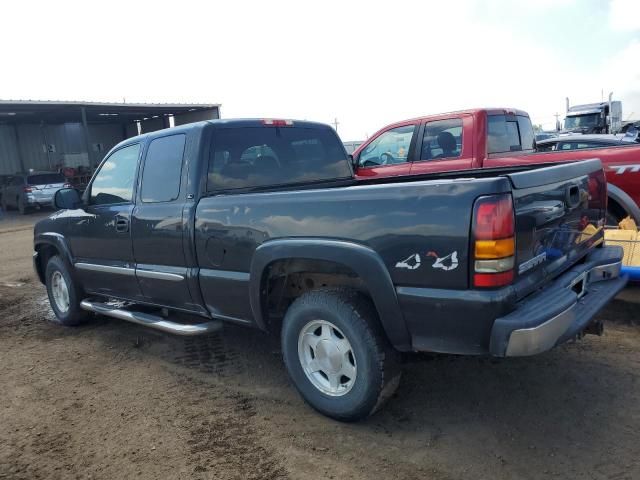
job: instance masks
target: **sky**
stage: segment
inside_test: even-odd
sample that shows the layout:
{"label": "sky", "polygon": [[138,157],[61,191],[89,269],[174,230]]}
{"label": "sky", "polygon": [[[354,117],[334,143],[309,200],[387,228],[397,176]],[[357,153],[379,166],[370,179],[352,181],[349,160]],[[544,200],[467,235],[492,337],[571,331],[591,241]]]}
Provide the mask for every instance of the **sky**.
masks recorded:
{"label": "sky", "polygon": [[529,111],[533,122],[551,130],[555,124],[555,113],[563,114],[567,95],[572,104],[596,102],[614,91],[614,99],[623,101],[623,119],[640,117],[640,16],[636,0],[577,0],[333,1],[280,1],[276,0],[190,1],[32,1],[1,2],[0,99],[18,99],[172,103],[179,102],[220,103],[223,118],[260,117],[303,119],[332,123],[337,119],[342,140],[362,140],[389,123],[413,117],[473,107],[511,107]]}

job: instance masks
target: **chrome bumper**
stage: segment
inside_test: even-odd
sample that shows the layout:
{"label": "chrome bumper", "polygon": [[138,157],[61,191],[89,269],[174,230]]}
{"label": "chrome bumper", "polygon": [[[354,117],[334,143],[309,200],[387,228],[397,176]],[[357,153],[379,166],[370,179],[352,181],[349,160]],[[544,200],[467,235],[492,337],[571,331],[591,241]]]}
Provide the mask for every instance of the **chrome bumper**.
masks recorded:
{"label": "chrome bumper", "polygon": [[574,337],[583,331],[602,307],[616,295],[626,284],[628,278],[620,276],[622,252],[618,247],[605,247],[594,254],[592,260],[574,268],[562,275],[542,291],[524,299],[515,311],[495,321],[492,331],[490,350],[494,356],[526,356],[538,354]]}

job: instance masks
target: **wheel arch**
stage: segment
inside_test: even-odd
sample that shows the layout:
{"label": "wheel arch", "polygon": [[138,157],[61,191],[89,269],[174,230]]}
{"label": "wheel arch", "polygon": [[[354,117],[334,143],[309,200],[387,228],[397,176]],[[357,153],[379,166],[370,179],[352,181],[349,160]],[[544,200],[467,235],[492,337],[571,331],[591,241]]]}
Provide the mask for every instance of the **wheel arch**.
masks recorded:
{"label": "wheel arch", "polygon": [[628,194],[618,187],[609,183],[607,186],[608,192],[609,202],[613,201],[615,205],[616,205],[622,209],[636,221],[636,223],[640,223],[640,208]]}
{"label": "wheel arch", "polygon": [[67,266],[71,275],[75,277],[75,272],[71,252],[64,237],[61,234],[50,232],[38,234],[34,240],[34,249],[37,255],[34,258],[34,267],[40,281],[44,284],[46,281],[45,276],[46,266],[48,261],[52,256],[59,255]]}
{"label": "wheel arch", "polygon": [[399,304],[391,277],[383,261],[375,251],[363,245],[347,241],[307,238],[273,240],[265,243],[257,248],[252,259],[250,274],[250,306],[258,328],[267,329],[266,315],[267,309],[264,299],[266,298],[266,281],[270,266],[278,261],[299,259],[323,261],[341,265],[353,272],[361,279],[375,306],[383,328],[391,344],[399,350],[410,350],[410,337]]}

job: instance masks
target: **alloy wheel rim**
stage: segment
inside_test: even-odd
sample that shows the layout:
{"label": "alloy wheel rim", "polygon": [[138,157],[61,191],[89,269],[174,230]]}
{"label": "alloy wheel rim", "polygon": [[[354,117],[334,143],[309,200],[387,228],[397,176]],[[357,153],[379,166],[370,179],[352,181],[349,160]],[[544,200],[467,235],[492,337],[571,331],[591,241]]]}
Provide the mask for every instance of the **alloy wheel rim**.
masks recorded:
{"label": "alloy wheel rim", "polygon": [[51,290],[53,298],[57,308],[60,312],[65,313],[69,310],[69,294],[67,285],[65,280],[63,276],[60,271],[55,271],[52,276],[51,281]]}
{"label": "alloy wheel rim", "polygon": [[350,342],[340,329],[330,322],[323,320],[312,320],[301,329],[299,336],[298,347],[299,360],[305,374],[311,383],[320,391],[331,396],[341,396],[346,394],[353,388],[357,375],[357,366],[355,356]]}

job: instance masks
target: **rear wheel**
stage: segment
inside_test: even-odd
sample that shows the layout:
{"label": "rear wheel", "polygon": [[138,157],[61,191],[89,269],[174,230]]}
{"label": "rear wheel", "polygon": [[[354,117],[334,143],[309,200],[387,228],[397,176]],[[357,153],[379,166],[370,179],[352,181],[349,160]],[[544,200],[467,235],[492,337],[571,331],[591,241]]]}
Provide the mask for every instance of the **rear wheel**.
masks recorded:
{"label": "rear wheel", "polygon": [[306,293],[293,302],[285,316],[282,329],[282,345],[284,361],[290,376],[301,395],[313,408],[330,417],[343,421],[356,421],[373,414],[396,389],[400,378],[400,370],[398,354],[389,344],[382,330],[374,306],[368,298],[358,292],[346,290],[319,290]]}
{"label": "rear wheel", "polygon": [[22,196],[20,196],[17,201],[17,204],[18,210],[21,215],[26,215],[24,214],[28,213],[28,208]]}
{"label": "rear wheel", "polygon": [[79,308],[82,297],[82,290],[74,281],[71,276],[64,261],[58,256],[53,256],[48,261],[45,275],[47,292],[52,310],[54,311],[57,323],[67,326],[74,326],[83,323],[87,317],[87,312]]}

